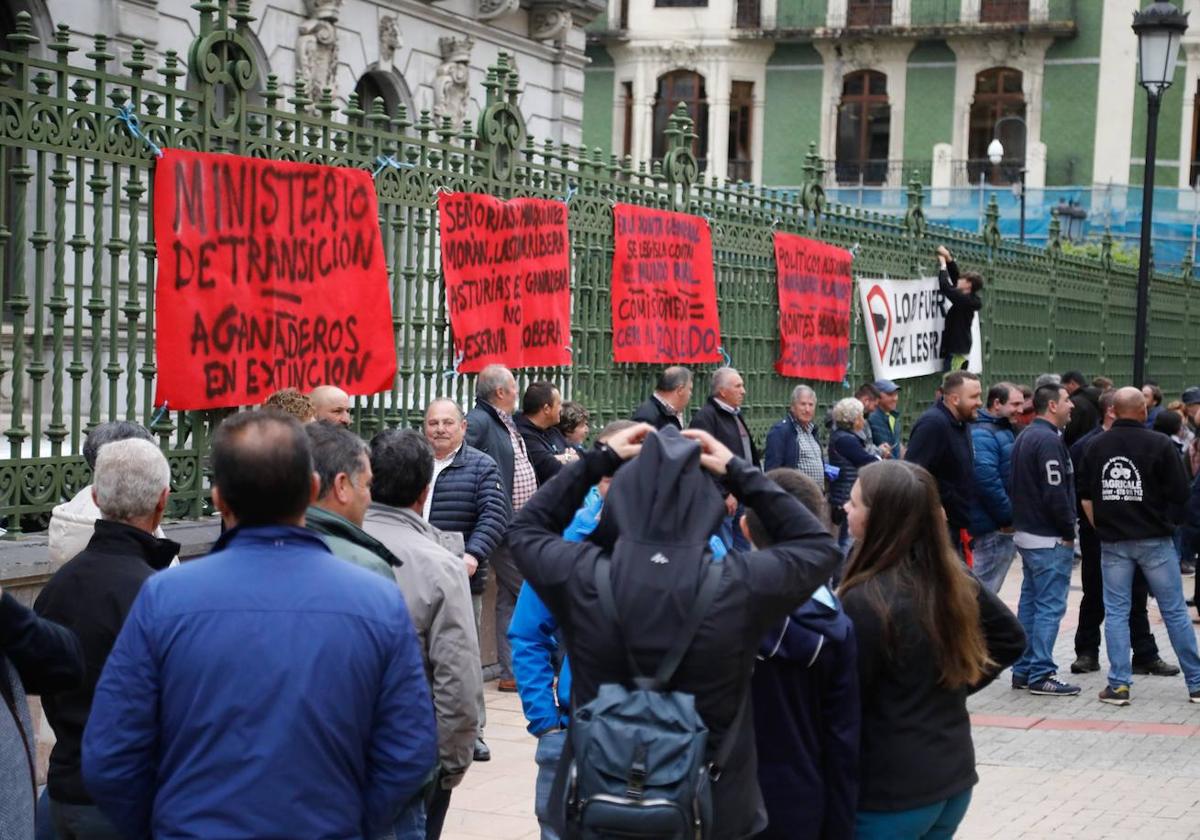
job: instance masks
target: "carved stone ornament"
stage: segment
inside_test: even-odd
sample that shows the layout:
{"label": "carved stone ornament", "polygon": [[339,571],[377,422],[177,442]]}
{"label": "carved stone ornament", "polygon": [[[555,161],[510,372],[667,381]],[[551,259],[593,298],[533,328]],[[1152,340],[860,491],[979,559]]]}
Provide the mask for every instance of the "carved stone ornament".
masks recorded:
{"label": "carved stone ornament", "polygon": [[337,22],[342,0],[306,0],[307,19],[300,25],[296,46],[296,80],[305,84],[309,98],[316,102],[325,88],[334,89],[338,59]]}
{"label": "carved stone ornament", "polygon": [[381,64],[389,64],[393,62],[396,50],[402,45],[396,16],[389,15],[379,18],[379,47]]}
{"label": "carved stone ornament", "polygon": [[696,70],[699,54],[698,46],[682,41],[676,41],[664,47],[662,51],[668,63],[673,67]]}
{"label": "carved stone ornament", "polygon": [[532,10],[529,19],[529,35],[531,39],[541,41],[562,41],[571,30],[573,23],[572,15],[569,11],[555,6],[545,5],[535,5]]}
{"label": "carved stone ornament", "polygon": [[487,20],[495,18],[517,11],[520,7],[520,0],[478,0],[477,13],[478,20]]}
{"label": "carved stone ornament", "polygon": [[469,67],[470,53],[474,44],[470,36],[462,37],[447,36],[438,39],[443,62],[438,67],[432,86],[434,97],[433,113],[439,122],[444,118],[449,118],[452,125],[459,126],[465,120],[469,98]]}

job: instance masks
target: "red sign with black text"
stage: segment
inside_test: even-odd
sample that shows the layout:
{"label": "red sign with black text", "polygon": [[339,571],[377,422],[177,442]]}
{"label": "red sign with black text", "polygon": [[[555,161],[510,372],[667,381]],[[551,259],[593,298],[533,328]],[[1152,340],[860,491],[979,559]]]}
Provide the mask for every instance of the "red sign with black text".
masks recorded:
{"label": "red sign with black text", "polygon": [[618,203],[613,209],[615,238],[612,281],[613,360],[619,363],[693,363],[721,361],[720,338],[710,227],[704,219],[689,215]]}
{"label": "red sign with black text", "polygon": [[780,356],[774,368],[783,376],[839,382],[845,378],[850,348],[850,309],[852,289],[851,267],[853,256],[849,251],[793,234],[776,232],[774,236],[779,307]]}
{"label": "red sign with black text", "polygon": [[275,390],[291,387],[305,392],[321,384],[336,385],[352,395],[374,394],[391,387],[396,367],[388,276],[380,234],[375,188],[369,171],[168,149],[157,163],[154,178],[154,218],[158,263],[155,307],[158,369],[156,404],[168,402],[171,409],[211,409],[260,403]]}
{"label": "red sign with black text", "polygon": [[511,368],[570,366],[570,274],[567,205],[560,201],[526,198],[504,201],[488,195],[469,193],[443,193],[438,198],[442,266],[459,373],[477,372],[495,362]]}

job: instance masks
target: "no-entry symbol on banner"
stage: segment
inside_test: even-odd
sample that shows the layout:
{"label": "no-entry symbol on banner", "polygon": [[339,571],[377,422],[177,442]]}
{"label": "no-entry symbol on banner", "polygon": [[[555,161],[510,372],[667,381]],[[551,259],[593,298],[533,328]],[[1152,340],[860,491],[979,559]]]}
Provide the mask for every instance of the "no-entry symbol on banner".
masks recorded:
{"label": "no-entry symbol on banner", "polygon": [[775,366],[778,373],[785,376],[839,382],[844,379],[849,355],[849,328],[852,287],[851,268],[853,257],[849,251],[793,234],[777,232],[774,237],[779,305],[780,356]]}
{"label": "no-entry symbol on banner", "polygon": [[711,232],[705,220],[690,215],[620,204],[613,208],[615,236],[612,284],[612,313],[614,361],[622,363],[688,363],[720,361],[720,335],[713,267]]}
{"label": "no-entry symbol on banner", "polygon": [[439,196],[439,212],[442,266],[459,371],[475,373],[496,362],[514,368],[570,365],[570,275],[567,206],[562,202],[527,197],[504,201],[488,195],[468,193],[444,193]]}
{"label": "no-entry symbol on banner", "polygon": [[375,190],[370,174],[362,170],[167,149],[155,168],[154,220],[158,260],[156,311],[158,375],[156,401],[180,409],[207,409],[259,403],[273,391],[290,386],[305,391],[322,384],[335,384],[354,396],[376,393],[391,386],[396,365],[387,272],[380,235]]}

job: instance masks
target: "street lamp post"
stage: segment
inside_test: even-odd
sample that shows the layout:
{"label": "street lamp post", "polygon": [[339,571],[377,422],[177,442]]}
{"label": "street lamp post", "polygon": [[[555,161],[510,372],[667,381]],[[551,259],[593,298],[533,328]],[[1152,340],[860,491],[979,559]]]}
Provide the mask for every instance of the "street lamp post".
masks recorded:
{"label": "street lamp post", "polygon": [[[999,126],[1003,123],[1010,120],[1020,122],[1025,130],[1026,140],[1028,128],[1023,118],[1013,115],[1009,115],[998,120],[993,127],[994,136],[986,151],[988,158],[993,165],[999,166],[1004,159],[1005,149],[999,138]],[[1019,228],[1019,238],[1021,243],[1025,243],[1026,195],[1026,167],[1023,159],[1018,170],[1020,215]]]}
{"label": "street lamp post", "polygon": [[1158,118],[1162,95],[1172,83],[1182,35],[1188,28],[1188,16],[1171,3],[1159,1],[1134,14],[1132,27],[1138,38],[1138,81],[1147,92],[1148,104],[1139,262],[1136,309],[1133,380],[1136,387],[1144,384],[1148,321],[1148,302],[1150,278],[1151,229]]}

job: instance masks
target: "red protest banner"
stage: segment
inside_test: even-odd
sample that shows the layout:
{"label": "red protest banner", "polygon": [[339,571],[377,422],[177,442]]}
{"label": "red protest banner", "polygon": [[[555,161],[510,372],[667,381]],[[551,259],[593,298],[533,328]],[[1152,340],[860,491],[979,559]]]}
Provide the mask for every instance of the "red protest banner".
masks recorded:
{"label": "red protest banner", "polygon": [[154,179],[154,219],[158,266],[155,304],[158,372],[156,403],[169,402],[171,409],[206,409],[256,404],[278,389],[292,387],[305,391],[322,384],[333,384],[353,395],[373,394],[391,387],[396,367],[388,278],[380,235],[375,191],[370,173],[360,170],[167,149],[157,164]]}
{"label": "red protest banner", "polygon": [[824,381],[842,381],[845,376],[849,352],[849,319],[852,288],[851,267],[853,257],[849,251],[792,234],[776,232],[774,236],[779,307],[780,356],[774,368],[782,375]]}
{"label": "red protest banner", "polygon": [[443,193],[438,198],[442,265],[454,344],[460,373],[477,372],[496,362],[514,368],[570,365],[570,280],[567,205],[559,201],[525,198],[504,201],[488,195],[469,193]]}
{"label": "red protest banner", "polygon": [[720,337],[710,228],[705,220],[689,215],[617,203],[613,210],[615,237],[612,282],[613,360],[624,363],[679,363],[720,361]]}

